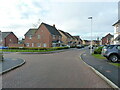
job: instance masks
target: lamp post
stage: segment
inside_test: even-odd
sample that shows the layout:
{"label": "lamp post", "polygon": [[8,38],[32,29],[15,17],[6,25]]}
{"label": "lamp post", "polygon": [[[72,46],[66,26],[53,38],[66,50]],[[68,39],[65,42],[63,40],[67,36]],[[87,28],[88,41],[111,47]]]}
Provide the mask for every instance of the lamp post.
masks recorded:
{"label": "lamp post", "polygon": [[92,17],[89,17],[87,18],[91,20],[91,45],[90,52],[92,55],[92,46],[93,48],[92,41]]}

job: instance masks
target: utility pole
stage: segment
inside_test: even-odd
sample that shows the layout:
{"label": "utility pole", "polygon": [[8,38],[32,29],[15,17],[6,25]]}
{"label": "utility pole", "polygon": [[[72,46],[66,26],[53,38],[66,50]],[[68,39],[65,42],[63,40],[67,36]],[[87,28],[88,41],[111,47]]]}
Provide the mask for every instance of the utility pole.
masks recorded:
{"label": "utility pole", "polygon": [[92,55],[92,46],[93,48],[92,41],[92,17],[89,17],[87,18],[91,20],[91,45],[90,52]]}

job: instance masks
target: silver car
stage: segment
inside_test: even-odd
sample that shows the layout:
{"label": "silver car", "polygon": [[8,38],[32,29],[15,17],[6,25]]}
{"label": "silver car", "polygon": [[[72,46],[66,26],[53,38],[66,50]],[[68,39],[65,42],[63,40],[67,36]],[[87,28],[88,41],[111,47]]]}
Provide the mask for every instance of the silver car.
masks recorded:
{"label": "silver car", "polygon": [[106,45],[108,46],[104,46],[102,50],[102,55],[107,58],[107,59],[113,61],[111,62],[116,62],[120,60],[120,45]]}

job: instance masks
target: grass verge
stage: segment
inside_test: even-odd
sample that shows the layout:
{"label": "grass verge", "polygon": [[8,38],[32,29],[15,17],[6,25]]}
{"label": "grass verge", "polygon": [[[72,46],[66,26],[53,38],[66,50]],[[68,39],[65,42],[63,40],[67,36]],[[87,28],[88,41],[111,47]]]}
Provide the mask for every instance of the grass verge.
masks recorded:
{"label": "grass verge", "polygon": [[94,58],[103,59],[107,59],[100,54],[92,54],[92,56],[96,57]]}
{"label": "grass verge", "polygon": [[110,63],[110,64],[115,66],[120,67],[120,63]]}

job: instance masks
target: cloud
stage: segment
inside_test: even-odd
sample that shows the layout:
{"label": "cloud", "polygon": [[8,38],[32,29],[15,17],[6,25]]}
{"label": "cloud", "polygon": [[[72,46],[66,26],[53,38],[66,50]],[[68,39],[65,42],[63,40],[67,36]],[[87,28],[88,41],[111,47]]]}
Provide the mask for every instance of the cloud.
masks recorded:
{"label": "cloud", "polygon": [[56,24],[56,27],[65,31],[69,32],[73,35],[79,35],[83,38],[85,39],[89,39],[90,35],[90,20],[88,20],[89,15],[90,16],[93,16],[93,34],[94,40],[97,36],[101,37],[105,35],[105,34],[109,32],[113,33],[113,29],[112,24],[116,21],[117,21],[118,10],[117,9],[117,2],[75,2],[68,2],[49,0],[14,0],[10,1],[6,0],[2,0],[2,1],[0,4],[0,20],[2,21],[0,24],[0,30],[5,31],[13,31],[19,37],[24,37],[24,35],[27,31],[28,29],[33,27],[33,24],[35,24],[39,21],[37,20],[40,19],[40,22],[44,22],[53,25],[51,24]]}

